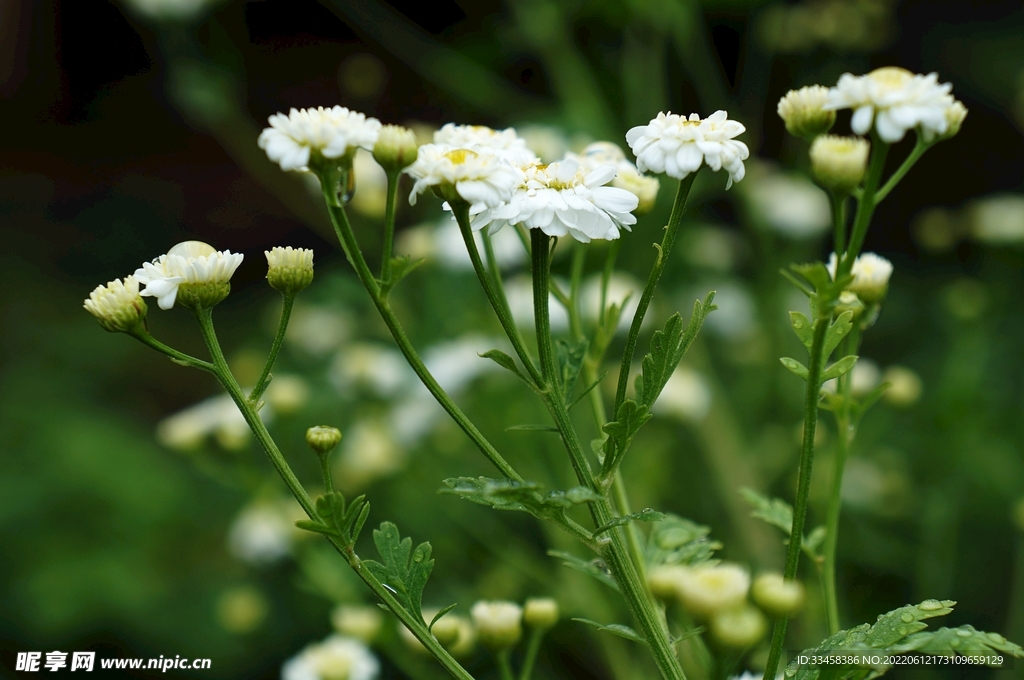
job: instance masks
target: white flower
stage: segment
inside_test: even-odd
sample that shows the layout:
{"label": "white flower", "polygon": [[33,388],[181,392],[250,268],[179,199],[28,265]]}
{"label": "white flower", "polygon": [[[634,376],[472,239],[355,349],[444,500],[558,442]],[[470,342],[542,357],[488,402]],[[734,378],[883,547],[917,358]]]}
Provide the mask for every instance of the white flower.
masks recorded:
{"label": "white flower", "polygon": [[[607,306],[614,304],[622,308],[616,332],[625,332],[631,324],[643,292],[643,284],[628,274],[616,271],[609,277],[605,300]],[[583,282],[580,293],[582,313],[586,320],[595,323],[600,319],[601,310],[602,275],[593,275]],[[650,325],[652,317],[645,317],[642,326],[646,327]],[[556,308],[562,308],[559,303]]]}
{"label": "white flower", "polygon": [[660,396],[651,409],[656,414],[670,416],[685,421],[699,423],[705,418],[710,410],[712,399],[711,391],[703,377],[697,372],[681,364],[675,370],[665,385]]}
{"label": "white flower", "polygon": [[640,215],[648,213],[654,208],[660,184],[657,178],[643,175],[632,162],[626,159],[625,154],[619,146],[610,142],[601,141],[592,143],[585,147],[579,156],[572,154],[567,156],[578,159],[585,172],[591,172],[603,165],[613,165],[617,173],[611,183],[612,187],[623,189],[637,196],[639,203],[633,213]]}
{"label": "white flower", "polygon": [[[157,425],[157,439],[164,445],[177,450],[189,450],[198,447],[206,437],[212,434],[216,436],[218,443],[226,449],[235,450],[248,445],[251,435],[248,425],[232,400],[227,394],[221,394],[204,400],[162,420]],[[273,415],[272,408],[266,407],[260,410],[260,417],[266,422],[272,421]]]}
{"label": "white flower", "polygon": [[520,182],[521,173],[493,150],[481,148],[477,150],[454,148],[446,145],[428,144],[420,147],[417,160],[404,171],[417,179],[409,198],[410,204],[415,204],[419,194],[431,187],[439,187],[442,192],[454,190],[457,196],[472,204],[480,204],[484,207],[493,208],[509,200]]}
{"label": "white flower", "polygon": [[825,108],[828,98],[829,89],[819,85],[814,85],[795,90],[791,90],[778,102],[777,113],[784,121],[787,131],[791,134],[807,139],[811,139],[831,128],[835,121],[836,116],[834,111]]}
{"label": "white flower", "polygon": [[737,121],[728,120],[726,111],[720,110],[703,120],[695,112],[688,119],[676,114],[662,112],[648,124],[631,128],[626,135],[626,139],[637,158],[637,166],[640,171],[664,172],[673,178],[681,179],[698,170],[703,163],[716,172],[723,168],[729,173],[727,188],[731,187],[732,183],[743,179],[745,171],[743,161],[750,155],[747,146],[734,138],[745,131],[745,127]]}
{"label": "white flower", "polygon": [[[854,293],[863,301],[868,304],[879,301],[886,293],[890,277],[893,271],[893,266],[890,261],[874,253],[863,253],[855,259],[851,271],[854,280],[847,285],[846,289]],[[830,275],[835,279],[837,268],[837,258],[834,252],[830,257],[828,268]]]}
{"label": "white flower", "polygon": [[343,604],[335,607],[331,614],[331,622],[336,631],[342,635],[353,637],[367,643],[371,642],[378,637],[384,618],[380,609],[372,605],[353,605]]}
{"label": "white flower", "polygon": [[920,126],[926,138],[945,134],[949,128],[948,110],[954,103],[951,83],[939,84],[936,72],[925,76],[897,67],[882,67],[862,76],[855,76],[848,73],[841,76],[836,86],[829,91],[829,100],[824,108],[834,110],[848,108],[855,110],[850,125],[856,134],[865,135],[873,126],[880,138],[889,143],[901,141],[908,130]]}
{"label": "white flower", "polygon": [[292,108],[287,116],[281,113],[270,116],[268,120],[271,127],[265,128],[257,139],[259,147],[264,149],[271,161],[278,163],[282,170],[306,170],[313,151],[327,158],[338,158],[361,148],[372,150],[378,136],[381,125],[378,120],[340,106],[327,109],[322,107],[299,110]]}
{"label": "white flower", "polygon": [[329,378],[339,392],[346,393],[359,388],[367,389],[377,396],[386,398],[397,395],[415,381],[415,376],[403,356],[396,349],[373,343],[353,343],[345,346],[338,351],[331,365]]}
{"label": "white flower", "polygon": [[482,643],[488,647],[495,650],[507,649],[512,646],[520,639],[522,632],[521,624],[523,611],[519,605],[509,601],[477,601],[471,609],[471,616],[476,627]]}
{"label": "white flower", "polygon": [[619,237],[619,227],[628,228],[637,221],[631,213],[638,205],[638,198],[627,190],[604,186],[614,178],[616,170],[614,165],[603,165],[585,174],[577,160],[568,158],[546,166],[536,165],[524,170],[524,180],[508,203],[477,216],[473,221],[474,230],[487,226],[492,234],[506,224],[521,225],[530,229],[539,229],[550,236],[572,235],[578,241],[586,243],[594,239],[615,239]]}
{"label": "white flower", "polygon": [[135,272],[135,277],[147,287],[140,295],[156,297],[160,308],[166,310],[174,306],[181,285],[200,284],[213,284],[219,286],[229,283],[231,277],[244,258],[242,254],[232,253],[228,250],[216,251],[212,246],[198,241],[186,241],[171,248],[168,253],[146,263]]}
{"label": "white flower", "polygon": [[538,157],[526,146],[526,140],[518,136],[515,129],[495,130],[485,126],[473,125],[457,125],[453,123],[447,123],[432,136],[435,144],[478,151],[490,151],[499,157],[518,167],[525,167],[539,162]]}
{"label": "white flower", "polygon": [[1013,194],[1000,194],[986,197],[972,203],[968,210],[972,236],[979,241],[992,245],[1005,245],[1024,243],[1024,196]]}
{"label": "white flower", "polygon": [[883,395],[883,399],[891,405],[899,407],[907,407],[917,402],[921,396],[923,387],[921,379],[913,370],[904,366],[894,365],[886,368],[881,378],[881,382],[886,382],[890,385]]}
{"label": "white flower", "polygon": [[354,638],[332,635],[321,642],[309,645],[298,654],[284,663],[281,676],[283,680],[373,680],[379,673],[380,665],[377,659],[365,644]]}
{"label": "white flower", "polygon": [[841,193],[846,194],[860,184],[866,172],[870,147],[866,140],[854,137],[845,137],[833,135],[819,135],[812,144],[809,153],[812,174],[823,185]]}
{"label": "white flower", "polygon": [[337,461],[337,478],[345,493],[353,492],[363,489],[374,480],[389,476],[400,470],[405,462],[405,452],[400,448],[388,423],[378,419],[357,422],[349,428],[342,442],[341,453]]}
{"label": "white flower", "polygon": [[326,306],[296,305],[286,332],[285,340],[307,353],[317,357],[321,357],[336,349],[346,341],[350,335],[352,322],[344,311],[333,307]]}
{"label": "white flower", "polygon": [[139,294],[139,283],[135,276],[128,275],[123,282],[118,278],[104,286],[98,286],[90,293],[90,297],[84,301],[83,307],[98,319],[102,327],[109,331],[128,331],[139,325],[146,316],[147,309]]}
{"label": "white flower", "polygon": [[754,211],[773,230],[786,238],[803,239],[817,236],[829,228],[832,218],[828,195],[804,177],[774,172],[750,178],[744,185],[745,193]]}
{"label": "white flower", "polygon": [[267,279],[272,288],[285,293],[293,295],[305,288],[312,282],[314,274],[313,265],[313,253],[311,249],[294,248],[289,247],[275,247],[265,253],[268,264]]}
{"label": "white flower", "polygon": [[228,548],[230,553],[242,561],[252,564],[266,564],[274,562],[290,554],[295,529],[290,517],[285,511],[282,503],[274,501],[257,501],[242,509],[232,524],[228,536]]}
{"label": "white flower", "polygon": [[733,609],[745,602],[750,585],[750,575],[746,569],[737,564],[722,563],[714,565],[704,565],[680,572],[677,587],[684,606],[693,613],[704,616],[719,611]]}

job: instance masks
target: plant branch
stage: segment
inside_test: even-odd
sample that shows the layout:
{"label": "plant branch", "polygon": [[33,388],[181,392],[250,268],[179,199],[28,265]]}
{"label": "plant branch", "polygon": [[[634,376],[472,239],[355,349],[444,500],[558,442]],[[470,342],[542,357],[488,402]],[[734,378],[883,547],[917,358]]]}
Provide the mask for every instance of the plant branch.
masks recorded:
{"label": "plant branch", "polygon": [[283,306],[277,330],[271,349],[262,372],[256,384],[248,398],[253,405],[258,405],[260,399],[272,380],[271,372],[284,340],[295,298],[295,294],[282,294]]}

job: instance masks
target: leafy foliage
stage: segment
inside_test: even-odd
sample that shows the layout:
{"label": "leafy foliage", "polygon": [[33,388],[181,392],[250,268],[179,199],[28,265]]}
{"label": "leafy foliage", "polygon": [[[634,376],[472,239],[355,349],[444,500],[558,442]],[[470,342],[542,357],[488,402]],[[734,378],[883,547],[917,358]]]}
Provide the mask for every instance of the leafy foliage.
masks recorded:
{"label": "leafy foliage", "polygon": [[341,492],[330,492],[317,499],[315,505],[317,514],[322,521],[300,520],[295,523],[298,528],[338,538],[346,545],[353,546],[358,537],[369,513],[370,506],[363,495],[357,497],[347,504]]}
{"label": "leafy foliage", "polygon": [[656,522],[666,519],[666,514],[648,508],[622,517],[618,517],[600,527],[593,532],[593,536],[596,537],[618,526],[624,525],[634,521]]}
{"label": "leafy foliage", "polygon": [[[749,488],[745,488],[739,492],[753,508],[752,516],[761,520],[784,531],[787,536],[792,534],[793,512],[792,507],[786,502],[777,498],[768,498]],[[802,550],[813,560],[820,561],[821,557],[818,551],[826,536],[826,528],[820,525],[802,538],[801,545]]]}
{"label": "leafy foliage", "polygon": [[532,388],[534,387],[532,381],[520,371],[513,358],[504,352],[496,349],[491,349],[479,355],[483,358],[489,359],[505,369],[509,371]]}
{"label": "leafy foliage", "polygon": [[556,357],[559,373],[559,382],[561,386],[564,401],[569,402],[579,375],[583,367],[587,354],[588,342],[584,340],[578,343],[570,343],[559,339],[556,343]]}
{"label": "leafy foliage", "polygon": [[684,331],[681,316],[677,313],[669,318],[663,329],[654,333],[651,342],[651,351],[643,358],[641,374],[637,376],[635,385],[638,404],[651,408],[671,376],[679,362],[692,344],[708,315],[717,308],[713,303],[715,292],[710,291],[704,301],[696,300],[689,322]]}
{"label": "leafy foliage", "polygon": [[603,560],[599,559],[585,560],[575,556],[568,552],[556,550],[549,550],[547,554],[552,557],[562,560],[564,566],[591,576],[608,586],[617,591],[619,590],[617,583],[615,582]]}
{"label": "leafy foliage", "polygon": [[443,480],[447,488],[442,488],[439,493],[456,495],[466,500],[501,510],[523,511],[540,518],[549,518],[563,515],[565,510],[579,504],[592,502],[601,499],[599,495],[586,487],[578,486],[564,491],[556,490],[543,493],[543,486],[534,482],[519,482],[481,477],[458,477]]}
{"label": "leafy foliage", "polygon": [[706,562],[712,558],[715,551],[721,549],[722,544],[709,540],[710,528],[672,514],[666,514],[664,518],[652,526],[646,550],[646,558],[649,565],[673,564],[694,565]]}
{"label": "leafy foliage", "polygon": [[627,626],[620,624],[603,624],[584,618],[573,618],[573,621],[579,622],[591,626],[600,631],[608,632],[628,640],[644,644],[646,643],[642,636],[633,629]]}
{"label": "leafy foliage", "polygon": [[[883,652],[887,655],[910,652],[950,656],[958,653],[965,655],[990,655],[998,651],[1016,657],[1024,657],[1024,650],[997,634],[980,632],[969,626],[925,631],[927,619],[949,615],[953,610],[954,600],[927,600],[917,605],[908,605],[879,616],[875,624],[864,624],[829,637],[816,647],[802,652],[801,656],[818,657],[830,655],[855,657],[866,652]],[[830,680],[865,680],[879,676],[891,669],[890,665],[826,665],[826,673],[817,667],[799,665],[799,659],[788,666],[785,677],[795,680],[816,680],[826,677]]]}
{"label": "leafy foliage", "polygon": [[421,259],[412,260],[410,256],[406,255],[392,257],[390,261],[390,276],[388,280],[380,281],[381,290],[382,294],[387,294],[403,279],[409,274],[423,264],[427,260]]}
{"label": "leafy foliage", "polygon": [[397,526],[390,522],[384,522],[373,534],[374,541],[383,563],[370,560],[363,560],[365,565],[395,596],[404,607],[422,620],[422,593],[435,563],[431,558],[432,547],[429,542],[422,543],[413,550],[411,537],[401,538]]}

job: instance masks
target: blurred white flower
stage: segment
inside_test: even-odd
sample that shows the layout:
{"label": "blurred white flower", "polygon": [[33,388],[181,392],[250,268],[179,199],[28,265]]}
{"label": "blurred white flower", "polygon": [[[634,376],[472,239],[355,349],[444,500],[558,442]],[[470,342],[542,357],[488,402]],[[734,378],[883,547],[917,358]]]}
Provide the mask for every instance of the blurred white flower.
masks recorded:
{"label": "blurred white flower", "polygon": [[[227,394],[222,394],[204,400],[175,414],[162,419],[157,425],[157,439],[167,447],[184,451],[196,448],[202,444],[204,439],[211,434],[216,436],[219,443],[226,448],[237,449],[247,445],[251,437],[249,428],[235,404]],[[273,419],[273,408],[266,407],[260,411],[260,418],[266,423]]]}
{"label": "blurred white flower", "polygon": [[593,239],[615,239],[619,237],[619,227],[628,228],[637,221],[631,213],[638,205],[638,198],[632,193],[623,189],[606,186],[615,176],[616,170],[614,165],[602,165],[586,173],[576,159],[568,158],[545,166],[537,165],[525,168],[523,181],[506,204],[484,211],[473,219],[473,228],[478,229],[487,226],[492,234],[506,224],[521,225],[530,229],[539,229],[548,235],[558,237],[569,235],[586,244]]}
{"label": "blurred white flower", "polygon": [[998,246],[1024,243],[1024,196],[1016,194],[999,194],[985,197],[971,203],[968,209],[972,237],[984,243]]}
{"label": "blurred white flower", "polygon": [[299,375],[284,373],[274,373],[272,381],[267,387],[264,397],[266,404],[270,406],[275,413],[283,416],[297,412],[308,402],[310,390],[306,380]]}
{"label": "blurred white flower", "polygon": [[829,91],[829,101],[824,107],[831,110],[850,108],[854,110],[850,128],[859,135],[866,135],[873,126],[881,139],[890,143],[901,141],[908,130],[919,127],[926,136],[944,135],[950,127],[946,112],[955,102],[950,94],[952,84],[939,84],[937,74],[919,75],[898,67],[882,67],[862,76],[857,76],[847,73],[841,76],[836,86]]}
{"label": "blurred white flower", "polygon": [[725,273],[732,270],[743,253],[745,242],[729,229],[723,225],[707,224],[709,225],[690,225],[684,233],[680,235],[682,242],[679,249],[680,254],[691,267]]}
{"label": "blurred white flower", "polygon": [[[855,397],[863,397],[876,388],[881,382],[881,371],[875,362],[865,357],[860,357],[850,372],[850,394]],[[827,392],[836,393],[838,386],[838,379],[832,379],[823,384],[822,389]]]}
{"label": "blurred white flower", "polygon": [[516,603],[505,601],[476,601],[471,610],[471,615],[481,641],[486,646],[493,650],[503,650],[512,647],[522,637],[522,608]]}
{"label": "blurred white flower", "polygon": [[[434,258],[447,269],[473,271],[473,265],[464,243],[460,228],[454,219],[445,218],[440,221],[436,227],[429,227],[432,239],[430,256]],[[515,230],[511,229],[504,229],[490,235],[492,246],[499,268],[506,269],[524,263],[528,254]],[[476,232],[474,238],[482,259],[486,260],[482,233]]]}
{"label": "blurred white flower", "polygon": [[139,293],[139,281],[130,274],[123,281],[116,279],[105,286],[99,285],[90,293],[90,297],[84,301],[83,307],[97,318],[103,328],[109,331],[128,331],[140,325],[146,316],[147,308]]}
{"label": "blurred white flower", "polygon": [[[508,280],[505,285],[506,295],[512,316],[517,325],[523,328],[534,328],[533,286],[532,279],[527,276],[516,276]],[[555,332],[563,332],[569,328],[569,317],[566,311],[553,295],[549,295],[549,312],[551,328]]]}
{"label": "blurred white flower", "polygon": [[166,254],[146,263],[134,273],[135,278],[147,287],[139,295],[156,297],[160,308],[166,310],[172,308],[182,285],[227,284],[243,258],[242,254],[232,253],[228,250],[217,251],[206,243],[195,241],[186,241],[173,246]]}
{"label": "blurred white flower", "polygon": [[309,645],[298,654],[286,661],[282,667],[282,680],[372,680],[378,676],[380,668],[378,660],[366,645],[357,639],[336,635],[332,635],[321,642]]}
{"label": "blurred white flower", "polygon": [[890,385],[882,397],[888,404],[899,407],[907,407],[912,405],[920,399],[923,388],[921,378],[912,369],[898,365],[893,365],[886,368],[881,378],[882,383],[887,381]]}
{"label": "blurred white flower", "polygon": [[343,604],[335,607],[331,613],[331,622],[336,631],[341,635],[355,638],[367,643],[371,643],[377,638],[384,620],[383,613],[378,607],[371,605],[357,605]]}
{"label": "blurred white flower", "polygon": [[429,188],[439,188],[447,198],[451,191],[472,205],[493,208],[509,200],[520,182],[520,172],[504,158],[491,149],[481,148],[473,150],[436,144],[428,144],[420,147],[417,160],[404,171],[417,180],[409,196],[409,204],[415,204],[418,195]]}
{"label": "blurred white flower", "polygon": [[415,376],[402,354],[395,348],[374,343],[352,343],[340,348],[332,362],[329,374],[330,380],[339,392],[346,393],[358,388],[367,389],[379,397],[391,397],[406,388],[415,380]]}
{"label": "blurred white flower", "polygon": [[377,479],[391,475],[400,470],[405,462],[405,454],[396,441],[388,423],[377,419],[359,421],[350,427],[342,441],[341,452],[335,463],[337,484],[346,492],[354,492],[362,489]]}
{"label": "blurred white flower", "polygon": [[758,329],[757,307],[753,297],[744,285],[735,280],[728,279],[705,284],[695,289],[691,289],[691,294],[683,299],[684,309],[688,309],[696,298],[703,299],[708,290],[714,290],[717,310],[708,316],[704,325],[711,331],[732,340],[742,340],[751,337]]}
{"label": "blurred white flower", "polygon": [[[854,260],[851,271],[854,280],[845,288],[854,293],[864,302],[868,304],[879,301],[885,295],[893,269],[891,262],[884,258],[874,253],[867,252],[860,255]],[[832,253],[828,265],[829,274],[835,279],[837,269],[837,259],[836,254]]]}
{"label": "blurred white flower", "polygon": [[737,649],[743,649],[751,647],[761,640],[767,630],[767,622],[763,614],[756,608],[749,605],[744,605],[731,609],[715,611],[711,616],[708,627],[713,638],[723,645]]}
{"label": "blurred white flower", "polygon": [[447,123],[434,133],[433,138],[434,144],[477,151],[483,150],[492,152],[516,167],[525,167],[540,161],[537,157],[527,146],[526,140],[520,137],[513,128],[498,130],[478,125],[457,125],[453,123]]}
{"label": "blurred white flower", "polygon": [[350,335],[351,323],[343,311],[334,307],[296,304],[293,310],[285,338],[288,343],[295,346],[309,354],[318,357],[323,356],[336,349],[346,341]]}
{"label": "blurred white flower", "polygon": [[[616,332],[625,332],[629,328],[639,304],[639,300],[643,291],[643,285],[629,274],[616,271],[609,278],[605,304],[609,306],[615,304],[621,306],[622,310]],[[582,284],[580,292],[580,302],[582,315],[588,322],[596,322],[600,315],[602,279],[602,275],[594,275],[585,280]],[[644,320],[642,326],[647,327],[651,322],[652,317],[648,316]]]}
{"label": "blurred white flower", "polygon": [[387,176],[384,170],[374,159],[372,154],[362,149],[358,149],[353,158],[353,170],[355,177],[355,190],[350,201],[351,207],[367,218],[382,219],[386,211],[387,189]]}
{"label": "blurred white flower", "polygon": [[338,158],[353,152],[358,148],[372,150],[381,126],[378,120],[340,106],[329,108],[291,109],[288,115],[277,113],[268,117],[270,127],[264,129],[258,139],[258,146],[265,150],[269,159],[279,164],[282,170],[307,170],[312,152],[317,152],[325,158]]}
{"label": "blurred white flower", "polygon": [[830,204],[827,194],[812,183],[802,177],[776,172],[770,172],[744,184],[745,193],[754,212],[758,215],[774,230],[783,236],[794,239],[802,239],[817,236],[828,230],[832,221]]}
{"label": "blurred white flower", "polygon": [[724,168],[729,174],[727,189],[736,181],[742,180],[745,172],[743,161],[750,155],[747,146],[734,138],[745,131],[745,127],[737,121],[728,120],[726,111],[719,110],[703,120],[695,112],[688,119],[676,114],[662,112],[648,124],[631,128],[626,135],[626,139],[637,158],[637,166],[640,171],[664,172],[673,178],[682,179],[705,164],[716,172]]}
{"label": "blurred white flower", "polygon": [[290,554],[295,530],[291,517],[283,503],[276,500],[260,500],[252,503],[242,509],[234,520],[228,534],[228,549],[233,556],[247,563],[254,564],[266,564],[274,562]]}
{"label": "blurred white flower", "polygon": [[687,569],[679,574],[678,591],[683,604],[688,610],[697,615],[706,616],[719,611],[732,610],[744,603],[751,584],[749,572],[741,565],[728,563],[711,564]]}
{"label": "blurred white flower", "polygon": [[518,134],[524,141],[527,148],[539,157],[540,163],[550,163],[563,158],[568,150],[569,143],[562,129],[543,125],[529,125],[519,129]]}
{"label": "blurred white flower", "polygon": [[831,135],[819,135],[812,144],[809,153],[812,174],[822,185],[845,195],[859,185],[865,176],[870,148],[868,141],[860,138]]}
{"label": "blurred white flower", "polygon": [[696,371],[684,365],[679,365],[672,374],[651,410],[656,414],[672,417],[689,422],[700,422],[708,415],[712,401],[712,393],[705,379]]}

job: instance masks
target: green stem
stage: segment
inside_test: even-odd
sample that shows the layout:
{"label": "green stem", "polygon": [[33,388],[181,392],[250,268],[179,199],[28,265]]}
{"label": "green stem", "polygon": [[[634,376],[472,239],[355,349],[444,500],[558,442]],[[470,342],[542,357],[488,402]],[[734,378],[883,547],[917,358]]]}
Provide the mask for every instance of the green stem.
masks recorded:
{"label": "green stem", "polygon": [[[830,322],[828,315],[820,315],[815,322],[806,385],[804,410],[803,436],[798,475],[798,486],[793,512],[793,520],[788,547],[784,575],[785,579],[792,580],[796,578],[802,546],[802,540],[807,511],[814,451],[814,444],[818,413],[824,356],[824,345]],[[774,680],[782,652],[788,619],[784,616],[777,619],[774,627],[769,655],[763,680]]]}
{"label": "green stem", "polygon": [[655,263],[650,273],[629,330],[619,373],[614,406],[611,414],[616,414],[624,401],[631,367],[641,326],[655,290],[665,268],[681,223],[686,201],[697,173],[693,172],[681,180],[669,220]]}
{"label": "green stem", "polygon": [[531,631],[527,646],[525,656],[520,671],[519,680],[531,680],[532,673],[538,656],[542,641],[546,631],[541,628],[535,628]]}
{"label": "green stem", "polygon": [[[240,411],[250,428],[293,495],[311,520],[320,521],[313,502],[283,456],[257,413],[230,371],[217,338],[212,321],[212,310],[201,308],[195,312],[203,336],[213,360],[213,371]],[[474,680],[472,676],[440,645],[427,628],[426,624],[404,608],[392,594],[366,567],[360,558],[355,554],[353,546],[344,544],[336,537],[326,537],[335,549],[346,558],[350,566],[363,581],[389,608],[452,676],[460,680]]]}
{"label": "green stem", "polygon": [[318,456],[321,467],[322,476],[324,484],[325,490],[328,493],[334,491],[334,488],[330,463],[330,457],[329,452],[321,454]]}
{"label": "green stem", "polygon": [[272,380],[271,371],[283,343],[295,299],[295,294],[282,294],[283,306],[276,334],[268,357],[262,372],[255,386],[249,396],[249,400],[256,406]]}
{"label": "green stem", "polygon": [[384,321],[398,347],[418,377],[435,399],[485,456],[507,479],[523,482],[523,479],[489,442],[432,376],[417,353],[393,311],[388,300],[381,294],[380,287],[370,271],[363,257],[346,214],[335,196],[330,179],[326,174],[321,179],[324,196],[335,232],[346,256]]}
{"label": "green stem", "polygon": [[875,194],[875,204],[880,203],[895,187],[916,163],[926,151],[930,148],[931,144],[925,141],[919,133],[914,148],[901,165],[886,182]]}
{"label": "green stem", "polygon": [[[604,491],[595,479],[579,438],[572,424],[557,381],[556,364],[550,327],[548,300],[549,296],[550,260],[549,237],[538,230],[532,230],[532,254],[535,321],[542,373],[545,380],[545,400],[565,447],[579,482],[602,496],[600,500],[587,504],[596,527],[605,526],[615,518],[612,507]],[[620,531],[613,529],[602,537],[601,554],[654,658],[657,667],[666,680],[685,680],[685,676],[668,637],[666,624],[659,608],[628,554]]]}
{"label": "green stem", "polygon": [[140,328],[134,331],[127,333],[144,344],[167,356],[173,361],[184,366],[196,368],[210,372],[215,372],[214,365],[210,363],[197,358],[174,349],[157,340],[146,331]]}
{"label": "green stem", "polygon": [[835,192],[830,192],[830,196],[834,225],[834,252],[839,256],[845,252],[846,248],[846,205],[847,193],[839,194]]}
{"label": "green stem", "polygon": [[392,171],[387,173],[388,188],[387,193],[385,220],[385,229],[382,247],[380,280],[386,282],[390,281],[391,271],[391,264],[395,226],[397,197],[399,185],[400,171]]}
{"label": "green stem", "polygon": [[469,211],[469,204],[464,201],[452,201],[451,206],[466,245],[474,270],[487,298],[514,350],[528,372],[535,385],[539,386],[543,384],[543,378],[526,349],[509,309],[488,273],[480,257],[470,222]]}
{"label": "green stem", "polygon": [[508,647],[495,653],[495,655],[499,669],[501,680],[516,680],[512,669],[510,655],[511,657],[511,651]]}
{"label": "green stem", "polygon": [[876,205],[876,193],[890,145],[874,135],[873,146],[869,166],[861,195],[859,199],[853,227],[846,254],[840,261],[838,266],[837,279],[846,276],[851,270],[855,259],[859,253],[861,248]]}

